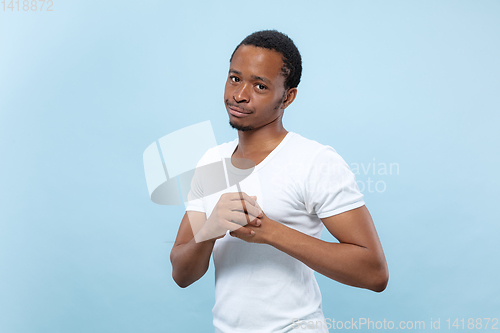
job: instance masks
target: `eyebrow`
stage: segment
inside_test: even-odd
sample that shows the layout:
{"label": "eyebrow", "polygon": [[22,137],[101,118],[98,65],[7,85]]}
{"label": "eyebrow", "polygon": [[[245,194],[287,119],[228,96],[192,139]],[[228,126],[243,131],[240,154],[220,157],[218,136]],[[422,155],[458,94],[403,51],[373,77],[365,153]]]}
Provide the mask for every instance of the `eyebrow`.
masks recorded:
{"label": "eyebrow", "polygon": [[[271,82],[270,80],[265,77],[253,75],[250,77],[255,80],[259,80],[270,84]],[[231,70],[230,68],[229,73],[233,73],[238,75],[242,75],[243,74],[239,71],[232,69]]]}

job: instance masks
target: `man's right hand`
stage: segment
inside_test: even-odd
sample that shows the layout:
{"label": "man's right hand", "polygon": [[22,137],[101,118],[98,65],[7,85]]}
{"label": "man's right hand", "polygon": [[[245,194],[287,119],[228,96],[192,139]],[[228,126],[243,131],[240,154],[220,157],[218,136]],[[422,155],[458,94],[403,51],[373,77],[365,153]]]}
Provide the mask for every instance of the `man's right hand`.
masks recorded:
{"label": "man's right hand", "polygon": [[225,235],[227,230],[233,231],[247,235],[252,235],[255,233],[244,226],[248,224],[259,227],[260,223],[259,217],[262,216],[262,212],[256,201],[256,197],[249,196],[243,192],[235,192],[233,193],[226,193],[222,195],[213,210],[210,216],[194,236],[196,242],[200,242],[208,240],[213,240],[221,238]]}

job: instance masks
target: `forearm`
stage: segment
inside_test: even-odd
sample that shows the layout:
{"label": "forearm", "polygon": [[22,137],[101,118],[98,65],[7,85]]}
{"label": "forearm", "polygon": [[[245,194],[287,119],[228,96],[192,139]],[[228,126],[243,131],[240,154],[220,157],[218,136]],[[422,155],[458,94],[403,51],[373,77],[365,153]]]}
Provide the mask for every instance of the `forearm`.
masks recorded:
{"label": "forearm", "polygon": [[[255,199],[244,193],[227,193],[222,195],[212,212],[208,220],[204,212],[192,211],[187,211],[182,219],[174,246],[171,251],[170,258],[172,265],[172,276],[175,282],[181,287],[186,287],[201,278],[208,270],[211,254],[214,248],[215,240],[223,237],[228,230],[240,229],[239,233],[247,235],[252,234],[251,230],[241,226],[249,219],[253,225],[256,225],[256,218],[262,211],[256,207]],[[246,212],[241,211],[242,207],[246,207]]]}
{"label": "forearm", "polygon": [[299,260],[317,272],[337,281],[352,286],[364,288],[379,292],[384,290],[387,283],[388,275],[385,259],[376,249],[368,248],[353,244],[345,243],[330,243],[305,234],[276,222],[278,225],[275,233],[270,234],[266,242],[276,248]]}
{"label": "forearm", "polygon": [[175,244],[171,251],[170,258],[172,265],[172,276],[174,280],[180,287],[185,288],[202,277],[208,269],[210,259],[214,244],[214,241],[196,242],[194,238],[187,243],[176,245]]}

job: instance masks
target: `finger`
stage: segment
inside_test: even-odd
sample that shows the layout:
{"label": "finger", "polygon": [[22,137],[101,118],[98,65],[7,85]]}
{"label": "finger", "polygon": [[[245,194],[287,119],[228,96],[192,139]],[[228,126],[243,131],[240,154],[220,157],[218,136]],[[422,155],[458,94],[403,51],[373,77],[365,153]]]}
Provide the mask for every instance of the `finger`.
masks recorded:
{"label": "finger", "polygon": [[249,201],[242,200],[238,203],[235,202],[237,201],[233,201],[234,206],[233,206],[232,210],[235,211],[239,211],[247,213],[251,218],[252,220],[257,217],[258,217],[262,214],[262,210],[248,202]]}
{"label": "finger", "polygon": [[237,215],[236,217],[235,215],[231,221],[231,223],[237,224],[241,226],[251,225],[252,226],[258,227],[260,226],[262,222],[261,219],[257,218],[255,218],[251,219],[248,215]]}
{"label": "finger", "polygon": [[249,224],[253,226],[257,226],[257,227],[261,225],[261,220],[258,218],[256,218],[252,220],[247,224]]}
{"label": "finger", "polygon": [[243,227],[243,225],[234,221],[224,221],[222,225],[221,226],[221,230],[225,230],[225,231],[229,230],[230,231],[234,231],[238,229]]}
{"label": "finger", "polygon": [[234,237],[243,236],[241,235],[250,236],[256,235],[254,231],[244,227],[241,227],[235,230],[230,232],[230,235]]}
{"label": "finger", "polygon": [[[240,200],[232,199],[228,202],[228,206],[233,208],[231,209],[236,210],[241,210],[247,212],[254,213],[254,216],[259,214],[255,214],[257,211],[252,208],[257,208],[257,210],[261,209],[260,208],[257,203],[254,199],[248,196],[242,192],[238,192],[243,195],[241,196]],[[248,211],[251,210],[253,211]]]}
{"label": "finger", "polygon": [[227,220],[240,225],[241,226],[243,226],[251,222],[254,218],[252,218],[248,215],[242,212],[238,211],[233,211],[229,213],[228,216]]}
{"label": "finger", "polygon": [[241,225],[251,224],[257,226],[259,226],[261,221],[260,220],[263,216],[263,212],[259,211],[254,208],[252,208],[252,210],[256,210],[253,214],[249,213],[245,213],[239,210],[234,211],[230,211],[226,214],[225,215],[225,219],[229,221],[233,221]]}
{"label": "finger", "polygon": [[253,198],[244,192],[233,192],[232,194],[231,192],[230,200],[236,200],[234,201],[240,200],[244,200],[248,201],[251,205],[255,206],[256,202],[256,199]]}
{"label": "finger", "polygon": [[[239,210],[250,213],[255,216],[259,216],[262,211],[258,205],[256,199],[258,198],[255,196],[250,196],[243,192],[232,192],[224,194],[229,201],[229,207],[233,210]],[[231,205],[237,202],[238,200],[237,206]],[[256,209],[250,207],[257,207],[257,211]]]}

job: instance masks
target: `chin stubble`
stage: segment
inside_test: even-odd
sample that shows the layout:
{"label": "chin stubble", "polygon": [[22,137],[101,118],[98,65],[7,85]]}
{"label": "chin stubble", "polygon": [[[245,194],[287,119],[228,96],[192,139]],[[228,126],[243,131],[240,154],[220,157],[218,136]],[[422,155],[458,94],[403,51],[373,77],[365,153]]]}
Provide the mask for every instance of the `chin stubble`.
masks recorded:
{"label": "chin stubble", "polygon": [[230,120],[229,123],[232,128],[237,130],[239,131],[243,131],[243,132],[252,130],[255,128],[252,126],[242,126],[235,124]]}

